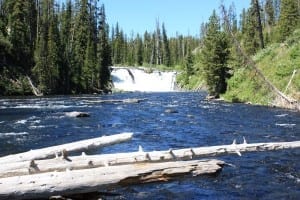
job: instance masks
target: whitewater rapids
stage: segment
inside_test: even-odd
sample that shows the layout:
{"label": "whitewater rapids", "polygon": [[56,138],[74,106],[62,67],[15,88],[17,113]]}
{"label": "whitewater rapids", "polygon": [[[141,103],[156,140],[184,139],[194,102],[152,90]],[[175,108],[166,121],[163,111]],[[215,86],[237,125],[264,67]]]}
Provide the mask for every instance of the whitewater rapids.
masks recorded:
{"label": "whitewater rapids", "polygon": [[155,70],[152,72],[147,72],[145,69],[139,68],[113,67],[112,68],[112,73],[111,73],[114,86],[115,89],[119,90],[128,91],[151,92],[168,92],[175,91],[175,84],[176,76],[177,72],[171,71],[173,72],[164,72]]}

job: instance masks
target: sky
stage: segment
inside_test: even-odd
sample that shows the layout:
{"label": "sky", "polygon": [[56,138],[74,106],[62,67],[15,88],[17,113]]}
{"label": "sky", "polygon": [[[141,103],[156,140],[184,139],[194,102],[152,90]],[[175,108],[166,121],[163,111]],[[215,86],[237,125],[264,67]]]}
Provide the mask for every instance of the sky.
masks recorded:
{"label": "sky", "polygon": [[[168,36],[176,36],[177,32],[184,35],[199,36],[200,34],[200,26],[203,22],[207,22],[214,9],[219,13],[220,9],[221,0],[100,0],[105,6],[107,21],[110,27],[115,26],[118,21],[119,27],[129,36],[133,33],[143,35],[146,30],[150,32],[154,31],[156,26],[156,20],[159,20],[160,24],[164,23]],[[238,18],[243,8],[248,8],[251,0],[223,0],[227,8],[233,2],[236,8]]]}

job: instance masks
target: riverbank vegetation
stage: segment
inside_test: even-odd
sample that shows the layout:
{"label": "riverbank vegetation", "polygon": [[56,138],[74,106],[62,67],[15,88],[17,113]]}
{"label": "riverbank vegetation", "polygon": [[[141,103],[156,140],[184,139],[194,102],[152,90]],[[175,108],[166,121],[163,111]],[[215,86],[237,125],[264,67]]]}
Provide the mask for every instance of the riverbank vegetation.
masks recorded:
{"label": "riverbank vegetation", "polygon": [[231,102],[249,102],[261,104],[275,104],[276,94],[269,88],[270,84],[293,99],[299,100],[299,80],[300,48],[299,44],[300,34],[300,10],[298,1],[292,0],[252,0],[249,8],[243,10],[242,14],[238,17],[233,4],[219,13],[215,10],[207,23],[203,23],[200,28],[200,37],[190,36],[184,36],[178,33],[175,37],[168,37],[166,25],[156,20],[156,28],[152,32],[147,30],[143,35],[137,34],[126,35],[118,23],[110,26],[106,23],[105,8],[96,0],[67,0],[65,4],[60,5],[54,0],[41,0],[37,1],[23,0],[0,0],[0,95],[23,95],[32,94],[29,78],[37,87],[38,91],[44,94],[66,94],[99,93],[111,90],[111,80],[109,66],[141,66],[166,70],[176,70],[180,72],[177,78],[177,84],[182,88],[190,90],[206,89],[214,97],[221,96]]}
{"label": "riverbank vegetation", "polygon": [[[256,0],[252,0],[249,9],[243,11],[239,25],[233,6],[226,12],[223,10],[219,17],[222,20],[218,23],[222,27],[220,30],[229,41],[229,45],[224,45],[219,52],[229,50],[230,54],[227,58],[227,73],[221,76],[226,79],[227,86],[225,91],[220,92],[223,98],[229,101],[236,102],[246,102],[267,105],[278,105],[278,96],[274,91],[274,87],[278,89],[282,94],[287,95],[291,100],[299,101],[300,97],[299,93],[300,89],[300,68],[300,45],[299,41],[300,37],[300,17],[299,13],[300,9],[297,1],[289,0],[276,1],[270,0],[263,1],[263,5]],[[208,23],[203,25],[201,42],[200,40],[201,45],[193,52],[194,64],[186,70],[180,75],[178,80],[180,85],[185,88],[197,90],[198,89],[209,88],[211,84],[208,79],[206,71],[208,64],[202,60],[207,57],[204,50],[209,46],[205,43],[209,38],[209,28],[212,24],[211,19]],[[220,58],[210,62],[213,64],[217,64]],[[218,73],[213,74],[220,79]],[[210,40],[217,44],[217,40]],[[215,57],[218,54],[214,53]],[[214,83],[219,81],[212,81]]]}

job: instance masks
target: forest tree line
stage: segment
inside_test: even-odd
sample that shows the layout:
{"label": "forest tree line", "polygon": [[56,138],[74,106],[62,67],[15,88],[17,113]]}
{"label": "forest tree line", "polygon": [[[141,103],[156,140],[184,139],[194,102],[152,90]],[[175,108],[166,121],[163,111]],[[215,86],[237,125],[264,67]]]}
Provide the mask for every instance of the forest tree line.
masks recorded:
{"label": "forest tree line", "polygon": [[194,49],[199,43],[199,39],[192,37],[186,37],[179,35],[175,38],[168,38],[165,26],[157,21],[157,28],[152,32],[145,31],[144,35],[134,34],[129,36],[124,33],[118,24],[111,28],[107,25],[104,5],[95,0],[68,0],[60,6],[56,0],[0,0],[0,95],[32,94],[26,77],[30,77],[41,92],[45,94],[65,94],[98,93],[109,91],[112,87],[109,66],[116,65],[140,66],[145,65],[164,65],[170,67],[181,63],[188,51]]}
{"label": "forest tree line", "polygon": [[203,23],[199,28],[201,37],[191,36],[185,36],[178,34],[174,37],[168,37],[165,25],[156,20],[156,28],[152,32],[146,31],[143,35],[135,34],[126,35],[118,24],[109,27],[106,21],[105,7],[96,0],[68,0],[60,6],[56,0],[0,0],[0,95],[31,94],[30,88],[26,76],[30,77],[38,88],[45,94],[66,94],[97,93],[108,91],[112,88],[109,66],[114,65],[143,66],[163,66],[167,69],[179,68],[183,72],[179,81],[180,86],[190,85],[193,81],[190,77],[202,77],[205,81],[210,94],[217,96],[226,91],[226,81],[232,74],[235,68],[245,65],[242,58],[234,47],[232,38],[227,30],[228,24],[242,47],[249,55],[253,55],[260,49],[274,42],[281,42],[299,26],[300,17],[299,0],[251,0],[251,4],[248,9],[244,9],[241,15],[237,16],[233,3],[228,10],[228,20],[229,24],[224,22],[224,16],[214,11],[207,23]]}

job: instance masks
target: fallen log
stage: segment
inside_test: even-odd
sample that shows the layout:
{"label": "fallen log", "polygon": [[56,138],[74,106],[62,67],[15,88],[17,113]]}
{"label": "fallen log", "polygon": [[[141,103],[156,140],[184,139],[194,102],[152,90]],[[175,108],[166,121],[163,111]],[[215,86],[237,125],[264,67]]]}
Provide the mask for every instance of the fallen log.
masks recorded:
{"label": "fallen log", "polygon": [[29,161],[50,158],[56,157],[60,155],[66,156],[66,153],[82,151],[101,147],[118,143],[130,140],[131,139],[133,134],[131,133],[123,133],[119,134],[106,136],[84,140],[79,141],[61,145],[44,148],[41,149],[31,150],[27,152],[11,155],[5,156],[0,158],[0,164],[8,163],[13,162]]}
{"label": "fallen log", "polygon": [[234,142],[230,145],[213,146],[207,147],[188,148],[175,150],[146,152],[140,147],[138,152],[108,154],[88,156],[83,153],[83,156],[62,157],[54,159],[40,160],[34,160],[16,163],[3,163],[0,167],[0,178],[4,177],[24,175],[54,171],[65,171],[66,169],[75,170],[80,169],[127,164],[131,164],[143,162],[165,162],[175,160],[189,160],[199,158],[217,156],[227,154],[236,154],[241,155],[241,152],[246,152],[267,151],[284,149],[295,148],[300,148],[300,141],[288,142],[264,143],[257,143],[249,144],[245,141],[241,144],[237,144]]}
{"label": "fallen log", "polygon": [[76,193],[85,193],[97,191],[109,187],[121,185],[121,186],[135,184],[145,183],[157,181],[166,181],[175,177],[189,174],[195,176],[201,175],[214,174],[221,170],[225,162],[218,160],[195,160],[191,161],[181,161],[157,163],[142,163],[131,165],[125,165],[78,170],[62,172],[51,172],[39,174],[23,176],[17,176],[0,179],[0,199],[23,199],[46,198],[55,195],[68,195]]}
{"label": "fallen log", "polygon": [[29,76],[26,76],[27,80],[28,80],[29,84],[31,87],[32,91],[35,96],[43,96],[43,94],[38,88],[34,86]]}

